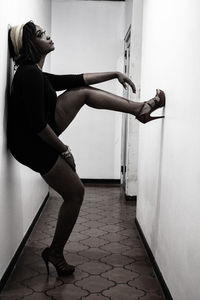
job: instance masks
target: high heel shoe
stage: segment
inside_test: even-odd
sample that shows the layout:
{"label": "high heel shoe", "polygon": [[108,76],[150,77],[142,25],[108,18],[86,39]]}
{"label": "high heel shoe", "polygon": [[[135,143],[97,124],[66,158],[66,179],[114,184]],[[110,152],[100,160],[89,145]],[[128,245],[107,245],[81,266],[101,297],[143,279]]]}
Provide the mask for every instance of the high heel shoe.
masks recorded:
{"label": "high heel shoe", "polygon": [[75,268],[74,266],[67,264],[67,262],[65,260],[63,255],[62,254],[56,255],[57,254],[52,254],[50,248],[45,248],[42,253],[41,255],[46,265],[48,275],[49,273],[49,262],[51,262],[55,268],[57,272],[58,276],[66,276],[70,275],[74,272]]}
{"label": "high heel shoe", "polygon": [[[164,116],[151,116],[151,113],[157,109],[165,106],[165,93],[161,90],[157,89],[156,92],[156,96],[148,101],[145,101],[143,106],[142,107],[140,111],[136,116],[136,119],[145,124],[146,123],[153,120],[161,118],[164,118]],[[147,103],[150,107],[151,108],[149,112],[146,113],[142,113],[142,111],[144,107]]]}

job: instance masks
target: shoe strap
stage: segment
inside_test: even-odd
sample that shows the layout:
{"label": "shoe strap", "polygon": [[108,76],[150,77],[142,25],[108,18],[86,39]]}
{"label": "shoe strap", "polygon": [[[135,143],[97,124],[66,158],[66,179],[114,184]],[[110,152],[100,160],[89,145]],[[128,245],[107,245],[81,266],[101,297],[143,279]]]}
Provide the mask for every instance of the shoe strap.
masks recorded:
{"label": "shoe strap", "polygon": [[159,104],[160,100],[159,96],[155,96],[155,97],[145,102],[152,108],[156,108],[159,107],[160,103]]}

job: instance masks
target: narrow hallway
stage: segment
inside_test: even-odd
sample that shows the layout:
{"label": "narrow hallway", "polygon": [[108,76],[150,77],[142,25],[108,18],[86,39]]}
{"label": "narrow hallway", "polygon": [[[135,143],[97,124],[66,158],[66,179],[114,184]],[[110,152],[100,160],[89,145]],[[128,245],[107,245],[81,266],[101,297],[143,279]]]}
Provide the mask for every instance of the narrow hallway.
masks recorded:
{"label": "narrow hallway", "polygon": [[56,273],[51,264],[50,269],[50,277],[47,276],[45,266],[40,255],[42,249],[49,245],[55,228],[57,213],[60,205],[61,199],[55,192],[51,192],[51,195],[41,215],[9,280],[0,297],[1,300],[8,300],[26,299],[32,300],[55,299],[68,299],[72,300],[79,299],[104,300],[102,299],[125,300],[133,299],[152,300],[160,300],[165,299],[142,244],[140,241],[135,224],[135,202],[128,202],[124,200],[123,195],[119,186],[86,186],[85,199],[80,214],[69,241],[65,248],[65,256],[67,261],[77,266],[74,274],[65,278],[56,277]]}

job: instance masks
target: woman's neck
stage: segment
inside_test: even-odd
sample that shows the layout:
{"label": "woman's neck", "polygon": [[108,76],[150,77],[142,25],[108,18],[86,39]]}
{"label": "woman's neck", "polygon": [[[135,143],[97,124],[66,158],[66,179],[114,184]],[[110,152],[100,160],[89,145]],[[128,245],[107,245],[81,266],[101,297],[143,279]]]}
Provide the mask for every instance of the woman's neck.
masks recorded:
{"label": "woman's neck", "polygon": [[42,70],[45,60],[45,57],[42,57],[38,63],[37,62],[38,67]]}

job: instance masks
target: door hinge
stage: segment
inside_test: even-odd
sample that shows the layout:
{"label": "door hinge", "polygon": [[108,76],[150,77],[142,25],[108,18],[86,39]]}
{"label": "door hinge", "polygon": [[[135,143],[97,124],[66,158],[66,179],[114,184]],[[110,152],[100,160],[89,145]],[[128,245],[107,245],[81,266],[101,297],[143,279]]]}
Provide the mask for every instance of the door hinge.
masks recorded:
{"label": "door hinge", "polygon": [[126,173],[126,166],[121,165],[121,171],[122,175],[124,173]]}
{"label": "door hinge", "polygon": [[127,50],[125,50],[124,55],[125,59],[127,59]]}

